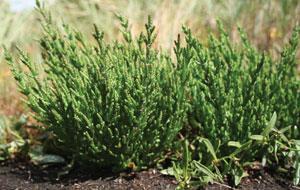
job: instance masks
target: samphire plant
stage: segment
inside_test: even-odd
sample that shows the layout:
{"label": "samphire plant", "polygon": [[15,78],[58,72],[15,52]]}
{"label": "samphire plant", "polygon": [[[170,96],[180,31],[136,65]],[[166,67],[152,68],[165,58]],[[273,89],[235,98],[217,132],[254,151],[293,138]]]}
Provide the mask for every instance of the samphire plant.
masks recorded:
{"label": "samphire plant", "polygon": [[[232,176],[235,186],[239,183],[241,178],[246,175],[243,169],[246,163],[262,160],[264,164],[275,163],[279,166],[285,163],[280,163],[279,154],[288,150],[298,152],[295,147],[300,137],[300,84],[296,55],[300,31],[300,27],[296,27],[288,44],[283,50],[279,59],[275,61],[265,53],[261,53],[251,46],[244,32],[240,29],[241,39],[241,44],[234,45],[219,22],[219,37],[211,35],[205,45],[196,39],[188,28],[183,28],[185,35],[185,47],[180,44],[180,37],[175,43],[175,52],[181,75],[181,81],[188,81],[189,90],[188,95],[191,108],[188,112],[189,127],[184,128],[185,137],[190,140],[192,151],[192,157],[199,165],[193,169],[200,171],[207,170],[201,166],[209,167],[212,173]],[[299,166],[297,166],[294,178],[299,180]],[[293,164],[298,163],[298,157],[293,157]],[[216,180],[215,176],[209,179]]]}
{"label": "samphire plant", "polygon": [[104,34],[95,27],[94,37],[95,43],[88,43],[79,32],[65,25],[60,30],[51,20],[39,6],[40,11],[45,18],[43,23],[44,35],[40,41],[40,45],[43,50],[43,62],[39,64],[34,63],[26,54],[20,51],[20,60],[28,69],[24,70],[8,54],[6,57],[11,66],[13,74],[18,83],[20,91],[27,97],[27,103],[34,113],[35,118],[44,125],[44,130],[52,132],[56,140],[55,146],[75,161],[86,166],[91,162],[94,168],[112,168],[116,171],[128,168],[137,169],[153,165],[160,160],[173,142],[174,138],[182,128],[187,108],[184,93],[184,88],[175,72],[175,66],[170,57],[158,52],[151,47],[156,37],[155,28],[150,17],[146,25],[146,34],[142,33],[134,40],[128,28],[128,21],[120,16],[124,42],[107,43],[103,40]]}
{"label": "samphire plant", "polygon": [[283,50],[280,59],[277,61],[272,60],[269,56],[264,53],[260,53],[251,46],[244,33],[241,30],[241,38],[242,44],[239,46],[234,46],[220,24],[220,34],[218,38],[211,35],[206,46],[201,43],[192,35],[190,30],[186,28],[184,29],[186,36],[186,47],[181,47],[180,42],[176,42],[175,50],[179,65],[181,65],[183,75],[186,77],[181,80],[187,80],[190,88],[190,97],[192,108],[189,112],[189,122],[195,136],[200,136],[210,139],[215,147],[220,147],[220,151],[225,153],[231,150],[221,148],[229,141],[246,141],[249,136],[253,134],[260,134],[263,130],[274,112],[278,114],[276,126],[280,129],[288,126],[292,126],[288,136],[292,138],[299,138],[300,110],[300,82],[297,68],[296,53],[299,39],[300,27],[296,27],[289,43]]}

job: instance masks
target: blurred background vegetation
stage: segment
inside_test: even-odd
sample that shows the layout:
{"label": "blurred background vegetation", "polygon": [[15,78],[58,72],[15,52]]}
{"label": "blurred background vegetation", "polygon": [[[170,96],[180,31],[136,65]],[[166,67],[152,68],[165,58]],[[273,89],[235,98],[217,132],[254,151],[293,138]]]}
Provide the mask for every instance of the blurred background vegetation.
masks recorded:
{"label": "blurred background vegetation", "polygon": [[[116,12],[128,18],[133,34],[139,33],[143,28],[148,15],[152,16],[158,31],[158,37],[156,43],[156,48],[162,48],[172,51],[173,42],[177,35],[181,30],[181,25],[188,25],[192,30],[201,40],[205,40],[210,32],[217,32],[216,20],[219,19],[223,22],[225,27],[233,41],[238,41],[239,37],[237,27],[240,26],[246,31],[252,43],[261,50],[267,51],[274,56],[278,55],[281,45],[288,40],[293,27],[300,21],[300,0],[180,0],[71,0],[45,0],[46,7],[52,12],[53,18],[58,22],[66,22],[79,29],[88,36],[91,36],[93,28],[93,23],[97,24],[105,33],[106,40],[113,40],[120,39],[121,35],[118,31],[119,23],[115,16]],[[13,10],[8,0],[0,0],[0,44],[5,46],[12,51],[15,51],[17,46],[24,48],[29,52],[32,57],[38,61],[40,56],[37,44],[40,34],[40,26],[38,16],[33,9],[17,10]],[[8,117],[20,116],[24,111],[24,107],[20,101],[20,96],[17,92],[16,87],[9,70],[3,59],[3,50],[1,45],[0,52],[0,115]]]}

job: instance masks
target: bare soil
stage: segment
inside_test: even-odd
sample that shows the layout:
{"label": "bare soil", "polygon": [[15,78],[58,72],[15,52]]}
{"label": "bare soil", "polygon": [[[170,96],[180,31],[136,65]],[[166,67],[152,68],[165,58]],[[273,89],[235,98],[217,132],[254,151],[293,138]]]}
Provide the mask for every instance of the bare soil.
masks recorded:
{"label": "bare soil", "polygon": [[[174,178],[160,174],[157,170],[151,169],[147,171],[126,173],[122,173],[117,175],[113,175],[108,172],[90,172],[79,169],[75,169],[69,174],[58,180],[57,177],[57,172],[61,170],[61,166],[50,167],[42,169],[26,162],[17,161],[10,161],[0,163],[0,190],[68,190],[138,190],[174,190],[178,184]],[[249,190],[259,189],[271,190],[300,189],[299,187],[293,187],[289,181],[277,175],[272,175],[263,170],[249,172],[251,176],[243,180],[239,187],[233,188],[226,184],[215,183],[202,188],[208,190],[236,189]]]}

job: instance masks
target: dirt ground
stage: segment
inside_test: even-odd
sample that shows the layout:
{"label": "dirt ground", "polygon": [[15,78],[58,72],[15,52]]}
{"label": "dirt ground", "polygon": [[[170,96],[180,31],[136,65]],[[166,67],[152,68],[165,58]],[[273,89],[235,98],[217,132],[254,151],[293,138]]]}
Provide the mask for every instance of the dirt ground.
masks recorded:
{"label": "dirt ground", "polygon": [[[177,184],[176,180],[172,177],[164,176],[156,170],[152,169],[136,173],[124,173],[117,176],[111,176],[111,174],[103,172],[85,172],[79,169],[73,171],[69,174],[57,181],[57,172],[60,167],[55,167],[44,169],[38,168],[25,162],[11,162],[2,162],[0,165],[0,190],[55,190],[59,189],[64,190],[130,190],[173,190],[176,188]],[[203,189],[208,190],[237,189],[247,190],[262,189],[271,190],[300,189],[299,187],[293,187],[290,182],[290,181],[278,176],[271,175],[264,170],[252,172],[251,173],[250,177],[245,179],[238,188],[232,188],[225,184],[216,183],[211,184]]]}

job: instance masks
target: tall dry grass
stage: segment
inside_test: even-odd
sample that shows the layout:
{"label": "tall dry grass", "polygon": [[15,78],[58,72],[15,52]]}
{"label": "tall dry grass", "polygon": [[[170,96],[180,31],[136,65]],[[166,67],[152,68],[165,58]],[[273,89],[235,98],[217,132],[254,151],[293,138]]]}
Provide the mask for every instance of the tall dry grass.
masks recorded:
{"label": "tall dry grass", "polygon": [[238,38],[237,29],[238,25],[244,28],[254,43],[260,48],[265,50],[276,49],[282,42],[287,40],[293,26],[300,21],[300,1],[296,0],[266,0],[262,1],[258,0],[230,0],[226,1],[220,0],[155,0],[151,1],[141,0],[90,0],[86,1],[80,0],[61,0],[51,8],[59,19],[63,17],[65,21],[73,23],[77,27],[81,28],[85,32],[89,33],[93,23],[97,24],[106,32],[108,40],[119,38],[117,31],[118,22],[114,16],[114,12],[124,15],[130,20],[132,29],[135,34],[143,28],[143,25],[148,15],[152,15],[159,32],[157,42],[162,48],[172,49],[173,41],[181,30],[183,24],[188,25],[201,38],[206,38],[209,31],[216,31],[216,20],[219,19],[223,21],[226,27],[230,32],[233,39]]}
{"label": "tall dry grass", "polygon": [[13,13],[10,11],[8,3],[4,1],[0,1],[0,115],[16,115],[19,109],[15,109],[20,107],[20,102],[18,96],[19,96],[17,92],[15,83],[11,76],[9,69],[7,65],[3,63],[3,46],[11,50],[14,50],[18,43],[27,43],[28,41],[32,41],[32,37],[29,32],[29,24],[32,24],[32,22],[28,22],[31,17],[33,13],[29,12]]}

